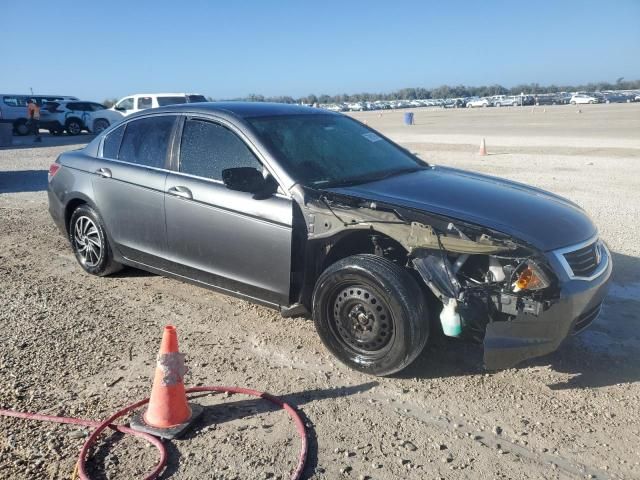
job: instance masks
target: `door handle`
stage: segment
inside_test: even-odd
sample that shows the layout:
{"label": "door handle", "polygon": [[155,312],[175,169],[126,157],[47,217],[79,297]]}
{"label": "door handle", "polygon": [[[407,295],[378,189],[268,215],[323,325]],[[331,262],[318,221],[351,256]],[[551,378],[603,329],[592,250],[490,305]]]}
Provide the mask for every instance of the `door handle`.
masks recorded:
{"label": "door handle", "polygon": [[95,174],[99,175],[104,178],[112,178],[112,173],[110,169],[106,168],[99,168],[99,169],[95,171]]}
{"label": "door handle", "polygon": [[192,199],[193,197],[192,193],[187,187],[181,186],[176,186],[168,189],[167,192],[168,194],[182,198],[188,199]]}

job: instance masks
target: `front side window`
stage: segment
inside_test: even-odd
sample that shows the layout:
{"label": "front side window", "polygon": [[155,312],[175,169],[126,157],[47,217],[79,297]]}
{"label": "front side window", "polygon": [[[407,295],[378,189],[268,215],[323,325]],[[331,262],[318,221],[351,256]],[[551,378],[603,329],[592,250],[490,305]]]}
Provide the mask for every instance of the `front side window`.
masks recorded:
{"label": "front side window", "polygon": [[137,108],[140,109],[145,109],[152,108],[152,98],[150,97],[139,97],[137,101]]}
{"label": "front side window", "polygon": [[103,149],[102,156],[103,158],[116,159],[118,158],[118,154],[125,129],[126,125],[122,125],[115,129],[108,134],[105,138],[103,142]]}
{"label": "front side window", "polygon": [[128,110],[132,110],[134,107],[134,101],[132,97],[127,97],[116,104],[115,108],[119,109]]}
{"label": "front side window", "polygon": [[157,99],[158,104],[160,107],[170,105],[179,104],[183,104],[187,102],[186,97],[182,96],[158,96]]}
{"label": "front side window", "polygon": [[155,116],[135,120],[127,123],[121,146],[119,152],[118,159],[127,162],[140,165],[158,168],[164,168],[166,162],[170,139],[176,116]]}
{"label": "front side window", "polygon": [[241,139],[230,130],[218,124],[206,121],[190,119],[185,122],[181,144],[180,155],[180,172],[216,180],[222,180],[222,171],[227,168],[246,167],[252,167],[262,171],[262,165]]}
{"label": "front side window", "polygon": [[318,187],[325,187],[349,184],[363,183],[410,171],[426,168],[427,164],[420,161],[402,149],[361,124],[345,116],[325,114],[306,114],[248,118],[247,119],[265,143],[271,146],[292,177],[301,183]]}

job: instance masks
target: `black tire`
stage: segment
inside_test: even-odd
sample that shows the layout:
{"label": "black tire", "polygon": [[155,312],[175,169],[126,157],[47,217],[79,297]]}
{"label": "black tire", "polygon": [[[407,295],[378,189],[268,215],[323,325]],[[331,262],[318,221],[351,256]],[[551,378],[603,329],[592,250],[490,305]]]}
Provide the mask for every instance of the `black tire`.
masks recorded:
{"label": "black tire", "polygon": [[25,136],[29,134],[30,132],[30,128],[28,124],[27,125],[27,120],[22,119],[17,121],[16,121],[13,128],[16,134],[20,136]]}
{"label": "black tire", "polygon": [[97,135],[109,127],[109,123],[107,120],[103,119],[98,119],[94,122],[93,129],[93,133]]}
{"label": "black tire", "polygon": [[84,127],[81,121],[77,119],[73,118],[66,121],[65,127],[68,134],[69,135],[74,136],[79,135],[82,131]]}
{"label": "black tire", "polygon": [[86,272],[98,276],[106,276],[121,269],[121,265],[114,261],[112,252],[102,220],[96,211],[87,204],[78,207],[72,214],[69,223],[69,239],[76,258],[79,263]]}
{"label": "black tire", "polygon": [[386,259],[375,255],[363,254],[347,257],[331,265],[320,275],[313,293],[313,318],[317,332],[327,349],[343,363],[356,370],[376,376],[390,375],[405,368],[421,353],[427,341],[429,333],[429,322],[427,305],[423,294],[413,277],[405,269]]}

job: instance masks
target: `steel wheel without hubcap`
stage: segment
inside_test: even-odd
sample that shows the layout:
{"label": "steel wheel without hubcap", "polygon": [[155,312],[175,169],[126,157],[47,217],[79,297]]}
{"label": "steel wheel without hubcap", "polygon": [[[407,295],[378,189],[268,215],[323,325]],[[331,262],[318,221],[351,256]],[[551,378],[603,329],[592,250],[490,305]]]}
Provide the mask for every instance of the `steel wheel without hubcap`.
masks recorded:
{"label": "steel wheel without hubcap", "polygon": [[361,356],[370,359],[374,359],[385,354],[393,340],[393,322],[386,303],[369,290],[360,285],[351,285],[342,288],[336,296],[334,302],[333,313],[330,317],[330,326],[334,334],[341,342],[344,348],[349,349]]}
{"label": "steel wheel without hubcap", "polygon": [[406,269],[390,260],[370,254],[358,254],[341,259],[327,267],[317,280],[312,299],[312,311],[315,327],[323,343],[341,362],[359,371],[375,375],[389,375],[401,370],[412,362],[422,350],[428,338],[429,320],[427,306],[421,290],[412,276]]}
{"label": "steel wheel without hubcap", "polygon": [[90,268],[95,267],[99,264],[103,254],[103,247],[97,226],[88,216],[80,216],[75,221],[73,233],[74,247],[79,255],[79,259],[83,265]]}

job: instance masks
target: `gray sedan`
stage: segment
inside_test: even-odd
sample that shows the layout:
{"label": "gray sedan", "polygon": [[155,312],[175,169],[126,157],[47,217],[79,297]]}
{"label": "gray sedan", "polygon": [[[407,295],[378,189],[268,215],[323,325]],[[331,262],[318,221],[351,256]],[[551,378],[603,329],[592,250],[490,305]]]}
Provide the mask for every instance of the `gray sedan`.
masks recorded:
{"label": "gray sedan", "polygon": [[103,277],[127,265],[188,281],[279,309],[283,315],[311,315],[321,339],[329,350],[348,366],[373,375],[388,375],[403,369],[419,355],[431,335],[442,334],[484,342],[486,368],[508,368],[523,360],[554,351],[567,335],[584,330],[597,316],[608,288],[612,268],[609,251],[583,209],[557,195],[510,181],[427,164],[369,127],[341,114],[310,108],[277,104],[229,102],[179,105],[141,112],[106,130],[83,149],[62,154],[49,170],[49,212],[68,240],[83,270]]}

